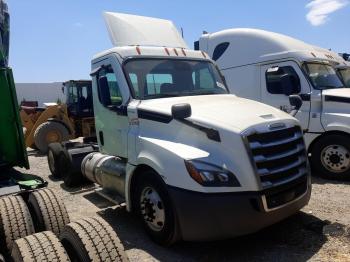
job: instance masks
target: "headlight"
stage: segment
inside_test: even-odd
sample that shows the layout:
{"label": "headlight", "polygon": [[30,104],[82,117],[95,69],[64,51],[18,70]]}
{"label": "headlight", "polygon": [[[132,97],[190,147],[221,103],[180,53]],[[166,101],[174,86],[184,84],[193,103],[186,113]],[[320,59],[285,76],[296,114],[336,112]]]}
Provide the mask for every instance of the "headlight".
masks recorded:
{"label": "headlight", "polygon": [[196,160],[190,161],[185,161],[185,165],[188,172],[191,177],[197,182],[203,186],[210,187],[239,187],[241,186],[239,182],[233,173],[228,170],[222,168],[218,166],[204,162]]}

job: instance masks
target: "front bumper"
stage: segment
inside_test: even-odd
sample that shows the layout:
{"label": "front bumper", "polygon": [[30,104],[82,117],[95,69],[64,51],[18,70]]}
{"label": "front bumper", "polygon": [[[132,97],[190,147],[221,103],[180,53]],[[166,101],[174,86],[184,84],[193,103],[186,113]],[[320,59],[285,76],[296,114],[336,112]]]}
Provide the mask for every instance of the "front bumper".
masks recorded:
{"label": "front bumper", "polygon": [[180,233],[184,241],[205,241],[229,238],[256,232],[268,226],[278,222],[294,214],[308,204],[311,194],[311,185],[309,177],[305,176],[303,179],[291,184],[266,191],[256,192],[222,193],[217,193],[213,194],[194,192],[172,187],[169,187],[169,193],[175,207]]}

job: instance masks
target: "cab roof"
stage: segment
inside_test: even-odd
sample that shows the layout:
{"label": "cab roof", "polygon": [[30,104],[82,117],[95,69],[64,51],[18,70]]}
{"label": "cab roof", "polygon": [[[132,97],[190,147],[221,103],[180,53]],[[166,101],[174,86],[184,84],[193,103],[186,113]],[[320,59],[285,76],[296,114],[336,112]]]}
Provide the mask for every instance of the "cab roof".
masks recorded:
{"label": "cab roof", "polygon": [[118,13],[105,12],[104,17],[111,41],[114,47],[97,54],[93,58],[93,60],[97,60],[100,58],[113,53],[123,60],[130,57],[161,57],[180,58],[209,59],[208,55],[201,51],[190,50],[181,35],[172,21],[162,19]]}
{"label": "cab roof", "polygon": [[247,28],[238,28],[236,29],[229,29],[210,34],[203,34],[200,40],[200,49],[206,51],[209,55],[213,54],[215,47],[220,44],[228,42],[229,46],[225,52],[226,57],[224,56],[218,59],[221,68],[225,68],[248,64],[261,63],[265,61],[276,60],[291,57],[299,59],[299,61],[325,61],[337,63],[337,59],[328,53],[324,52],[325,49],[321,50],[316,49],[315,47],[300,40],[281,34],[263,30]]}

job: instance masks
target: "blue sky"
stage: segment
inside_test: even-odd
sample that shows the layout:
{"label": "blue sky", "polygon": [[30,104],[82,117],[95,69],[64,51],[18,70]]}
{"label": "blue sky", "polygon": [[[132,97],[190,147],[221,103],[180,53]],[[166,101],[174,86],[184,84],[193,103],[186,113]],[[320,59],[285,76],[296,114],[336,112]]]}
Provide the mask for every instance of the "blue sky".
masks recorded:
{"label": "blue sky", "polygon": [[90,66],[90,59],[96,52],[112,47],[102,17],[102,11],[114,11],[163,18],[173,20],[178,27],[183,27],[186,42],[193,47],[193,41],[198,39],[203,30],[210,32],[236,27],[247,27],[258,28],[286,34],[298,38],[307,42],[337,51],[350,52],[350,5],[347,0],[270,0],[266,1],[256,0],[233,1],[229,0],[173,1],[157,0],[28,0],[7,0],[10,9],[11,19],[11,44],[10,63],[14,70],[16,82],[49,82],[89,78]]}

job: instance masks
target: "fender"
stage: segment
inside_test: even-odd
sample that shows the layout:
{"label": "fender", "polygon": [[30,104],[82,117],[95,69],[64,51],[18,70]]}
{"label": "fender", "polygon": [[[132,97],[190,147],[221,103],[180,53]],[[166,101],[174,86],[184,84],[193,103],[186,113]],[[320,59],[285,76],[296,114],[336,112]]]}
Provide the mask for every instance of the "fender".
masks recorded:
{"label": "fender", "polygon": [[[132,178],[137,167],[141,165],[145,165],[155,170],[167,185],[176,186],[180,187],[181,186],[186,185],[193,188],[200,186],[193,181],[188,174],[184,164],[184,160],[209,157],[209,153],[203,150],[187,145],[154,138],[139,137],[140,148],[141,148],[136,159],[136,163],[128,163],[126,170],[126,182],[125,180],[126,194],[125,198],[128,211],[130,207],[130,194],[131,190],[130,186]],[[177,176],[167,174],[166,170],[176,170],[179,175]],[[185,174],[187,175],[180,175]]]}
{"label": "fender", "polygon": [[326,132],[329,131],[340,131],[345,132],[350,134],[350,114],[345,113],[328,113],[323,115],[323,125]]}

